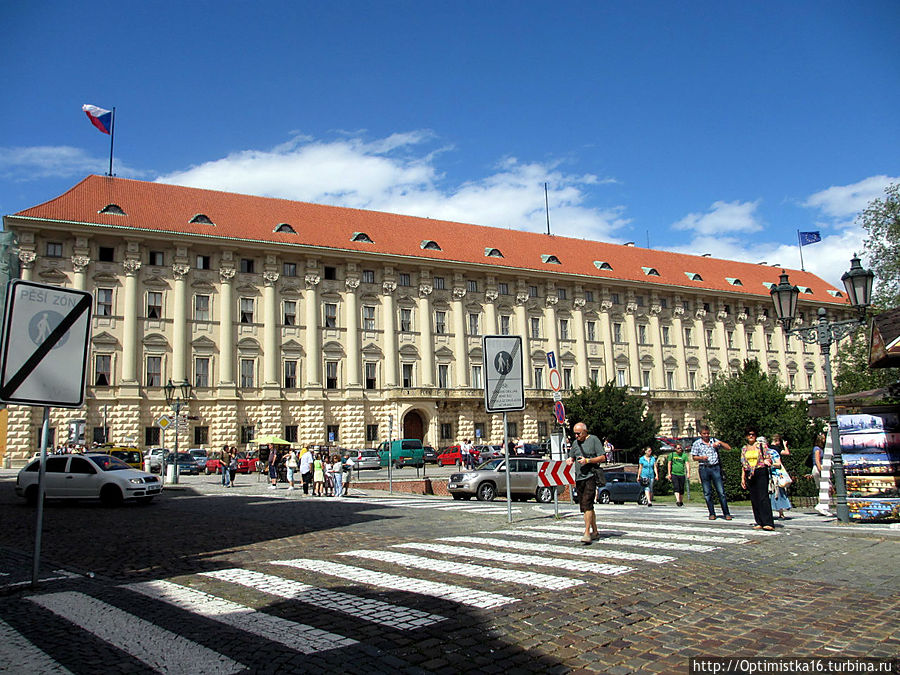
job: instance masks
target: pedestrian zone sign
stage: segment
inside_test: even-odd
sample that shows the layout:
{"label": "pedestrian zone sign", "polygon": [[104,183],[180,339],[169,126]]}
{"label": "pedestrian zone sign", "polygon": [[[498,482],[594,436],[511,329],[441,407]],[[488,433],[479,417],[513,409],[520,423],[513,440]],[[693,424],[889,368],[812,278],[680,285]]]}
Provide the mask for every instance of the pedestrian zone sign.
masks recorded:
{"label": "pedestrian zone sign", "polygon": [[523,367],[522,339],[518,336],[483,336],[485,410],[489,413],[525,410]]}
{"label": "pedestrian zone sign", "polygon": [[87,292],[20,280],[13,280],[8,284],[3,325],[2,347],[0,351],[0,401],[24,405],[77,408],[83,406],[92,310],[92,295]]}

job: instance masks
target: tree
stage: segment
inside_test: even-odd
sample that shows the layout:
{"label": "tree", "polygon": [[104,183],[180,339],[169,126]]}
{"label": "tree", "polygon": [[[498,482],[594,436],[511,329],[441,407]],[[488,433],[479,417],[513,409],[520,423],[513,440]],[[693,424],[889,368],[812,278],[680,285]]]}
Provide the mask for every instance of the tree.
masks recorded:
{"label": "tree", "polygon": [[[900,184],[893,184],[885,188],[885,199],[875,198],[859,215],[855,221],[869,234],[864,243],[867,254],[867,261],[875,275],[876,283],[871,313],[876,314],[883,310],[900,307]],[[868,364],[870,326],[857,331],[849,340],[843,341],[834,352],[835,374],[835,393],[846,394],[885,387],[900,380],[900,368],[871,369]]]}
{"label": "tree", "polygon": [[659,446],[655,438],[659,430],[659,422],[646,410],[645,400],[640,396],[628,394],[625,388],[618,387],[611,380],[602,387],[594,383],[582,388],[563,400],[569,421],[569,435],[576,423],[583,422],[587,425],[589,432],[602,439],[606,437],[618,448],[627,450],[645,447],[649,445],[655,449]]}
{"label": "tree", "polygon": [[848,339],[842,341],[834,356],[834,368],[835,372],[834,381],[835,393],[839,395],[871,390],[886,387],[900,380],[900,368],[870,368],[868,363],[870,346],[868,337],[871,329],[869,326],[862,326]]}
{"label": "tree", "polygon": [[869,234],[864,243],[867,261],[875,275],[877,282],[875,293],[875,305],[885,309],[900,306],[900,184],[892,184],[885,188],[885,199],[875,198],[859,215],[855,221]]}
{"label": "tree", "polygon": [[718,374],[701,392],[700,403],[706,413],[706,418],[715,434],[734,447],[743,445],[745,428],[750,425],[756,426],[761,434],[769,438],[775,433],[780,433],[792,446],[811,447],[816,431],[822,429],[822,424],[807,417],[807,407],[805,402],[792,402],[787,399],[789,390],[779,383],[777,377],[764,372],[757,360],[747,360],[734,376]]}

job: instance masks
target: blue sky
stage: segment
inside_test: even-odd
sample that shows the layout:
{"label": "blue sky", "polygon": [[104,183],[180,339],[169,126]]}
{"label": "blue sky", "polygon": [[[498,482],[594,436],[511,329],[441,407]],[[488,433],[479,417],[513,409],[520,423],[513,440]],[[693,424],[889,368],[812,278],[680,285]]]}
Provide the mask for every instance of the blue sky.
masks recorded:
{"label": "blue sky", "polygon": [[853,222],[858,211],[900,177],[900,54],[898,2],[517,2],[70,2],[5,0],[0,6],[2,85],[8,104],[0,135],[0,213],[9,214],[57,195],[87,174],[107,172],[109,139],[92,127],[80,108],[86,103],[117,110],[114,172],[121,176],[545,232],[544,183],[549,183],[552,231],[560,234],[742,260],[799,267],[796,230],[821,230],[824,242],[804,248],[805,267],[836,284],[864,235]]}

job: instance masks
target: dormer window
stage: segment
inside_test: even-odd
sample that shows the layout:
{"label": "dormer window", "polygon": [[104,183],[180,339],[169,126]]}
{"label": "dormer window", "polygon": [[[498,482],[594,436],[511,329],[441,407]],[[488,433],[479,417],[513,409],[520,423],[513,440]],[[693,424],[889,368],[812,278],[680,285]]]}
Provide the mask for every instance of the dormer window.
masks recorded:
{"label": "dormer window", "polygon": [[419,246],[424,250],[438,250],[438,251],[442,250],[440,246],[436,241],[432,240],[423,240]]}
{"label": "dormer window", "polygon": [[276,227],[274,231],[278,233],[296,234],[295,230],[290,224],[286,223],[281,223]]}
{"label": "dormer window", "polygon": [[196,224],[215,225],[214,223],[206,214],[198,213],[190,219],[189,223]]}
{"label": "dormer window", "polygon": [[828,291],[827,291],[829,295],[836,298],[840,298],[844,297],[843,293],[841,291],[829,289]]}
{"label": "dormer window", "polygon": [[660,276],[658,271],[654,268],[650,267],[642,267],[642,269],[645,275],[650,276]]}
{"label": "dormer window", "polygon": [[599,270],[609,271],[613,271],[611,264],[605,261],[599,261],[595,260],[593,263],[595,267]]}
{"label": "dormer window", "polygon": [[798,288],[801,293],[808,294],[812,294],[813,292],[811,288],[810,287],[798,286]]}
{"label": "dormer window", "polygon": [[127,215],[121,207],[114,203],[112,203],[107,205],[97,212],[103,214],[120,215]]}
{"label": "dormer window", "polygon": [[485,248],[485,253],[483,254],[487,257],[497,257],[502,258],[504,257],[502,253],[499,249],[495,248]]}
{"label": "dormer window", "polygon": [[561,262],[556,255],[552,255],[544,254],[540,256],[544,263],[551,264],[561,264]]}
{"label": "dormer window", "polygon": [[354,232],[352,238],[351,236],[351,241],[355,242],[374,243],[374,242],[366,233],[362,232]]}
{"label": "dormer window", "polygon": [[692,272],[685,272],[685,275],[692,281],[703,281],[703,280],[702,276],[698,273]]}
{"label": "dormer window", "polygon": [[738,278],[726,278],[726,280],[730,285],[737,286],[743,286],[742,281]]}
{"label": "dormer window", "polygon": [[772,282],[762,282],[763,286],[769,290],[771,290],[775,285],[777,285]]}

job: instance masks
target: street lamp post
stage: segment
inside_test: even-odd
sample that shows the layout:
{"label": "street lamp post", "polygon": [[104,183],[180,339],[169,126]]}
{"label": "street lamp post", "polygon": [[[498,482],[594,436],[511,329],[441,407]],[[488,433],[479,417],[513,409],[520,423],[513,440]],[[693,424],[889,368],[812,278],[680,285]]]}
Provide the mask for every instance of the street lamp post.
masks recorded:
{"label": "street lamp post", "polygon": [[829,409],[829,426],[833,450],[832,471],[835,494],[837,518],[842,523],[849,523],[849,518],[845,474],[836,415],[830,353],[832,344],[852,333],[866,320],[866,309],[870,303],[874,273],[861,267],[859,258],[854,254],[851,263],[851,269],[842,276],[850,304],[859,313],[856,319],[828,322],[825,308],[819,308],[817,324],[804,328],[789,328],[796,317],[799,288],[790,284],[787,273],[782,272],[779,283],[771,288],[770,293],[774,303],[778,321],[784,326],[786,335],[796,335],[805,343],[819,345],[824,359],[824,368]]}
{"label": "street lamp post", "polygon": [[179,435],[180,412],[183,406],[189,401],[192,391],[192,387],[188,381],[183,381],[179,384],[175,385],[170,378],[164,389],[166,400],[175,413],[175,440],[173,470],[173,484],[178,484],[178,457]]}

